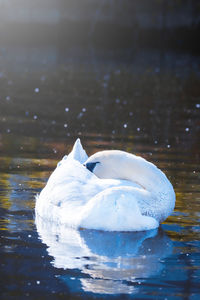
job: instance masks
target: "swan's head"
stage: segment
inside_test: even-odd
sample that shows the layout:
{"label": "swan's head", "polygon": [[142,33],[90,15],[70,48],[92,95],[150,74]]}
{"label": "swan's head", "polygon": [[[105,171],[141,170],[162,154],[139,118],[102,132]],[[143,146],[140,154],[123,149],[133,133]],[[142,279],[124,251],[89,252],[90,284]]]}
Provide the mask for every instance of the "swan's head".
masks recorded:
{"label": "swan's head", "polygon": [[122,176],[119,176],[119,172],[122,160],[124,161],[124,160],[126,156],[126,152],[121,151],[117,150],[106,150],[108,151],[103,151],[95,153],[95,154],[88,158],[88,159],[85,163],[86,168],[100,178],[118,178]]}

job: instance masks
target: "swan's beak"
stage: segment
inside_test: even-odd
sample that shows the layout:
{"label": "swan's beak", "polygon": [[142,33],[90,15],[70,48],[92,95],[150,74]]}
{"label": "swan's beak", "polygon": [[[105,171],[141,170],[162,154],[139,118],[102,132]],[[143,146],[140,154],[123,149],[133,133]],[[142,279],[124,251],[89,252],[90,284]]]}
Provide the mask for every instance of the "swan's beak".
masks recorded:
{"label": "swan's beak", "polygon": [[93,172],[94,169],[96,165],[96,163],[86,163],[85,165],[87,169],[91,172]]}
{"label": "swan's beak", "polygon": [[91,172],[93,172],[94,169],[97,163],[98,163],[100,162],[96,162],[92,163],[86,163],[85,165],[87,169]]}

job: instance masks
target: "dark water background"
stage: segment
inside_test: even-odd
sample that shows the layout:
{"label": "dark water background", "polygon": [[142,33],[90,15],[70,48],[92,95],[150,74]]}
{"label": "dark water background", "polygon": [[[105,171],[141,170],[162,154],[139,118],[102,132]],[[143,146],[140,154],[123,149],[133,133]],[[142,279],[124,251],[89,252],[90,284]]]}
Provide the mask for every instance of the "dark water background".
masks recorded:
{"label": "dark water background", "polygon": [[[200,295],[200,110],[200,70],[199,41],[200,7],[198,1],[54,1],[0,1],[0,213],[0,299],[91,299],[95,298],[128,299],[199,299]],[[81,138],[84,147],[89,155],[101,149],[120,149],[140,155],[153,162],[165,172],[174,186],[177,198],[175,211],[158,230],[140,233],[112,233],[87,230],[77,231],[66,229],[57,230],[48,224],[35,223],[34,208],[36,194],[40,192],[49,176],[62,156],[68,153],[77,137]]]}

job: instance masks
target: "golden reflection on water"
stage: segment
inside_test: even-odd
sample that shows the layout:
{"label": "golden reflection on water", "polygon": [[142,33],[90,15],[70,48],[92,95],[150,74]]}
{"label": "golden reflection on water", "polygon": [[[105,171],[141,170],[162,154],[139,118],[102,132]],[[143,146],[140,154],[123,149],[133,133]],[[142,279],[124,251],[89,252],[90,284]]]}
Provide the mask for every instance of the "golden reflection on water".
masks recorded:
{"label": "golden reflection on water", "polygon": [[1,207],[5,209],[9,210],[10,206],[11,208],[12,203],[13,202],[11,202],[9,197],[5,197],[1,196]]}
{"label": "golden reflection on water", "polygon": [[8,219],[0,219],[0,230],[5,230],[5,231],[9,230],[9,226],[10,220]]}
{"label": "golden reflection on water", "polygon": [[10,208],[12,204],[9,197],[10,184],[9,183],[10,174],[2,174],[1,178],[0,179],[1,195],[0,199],[1,203],[1,207],[5,209],[9,210],[9,207]]}
{"label": "golden reflection on water", "polygon": [[[38,192],[44,187],[45,183],[44,181],[50,176],[50,172],[44,170],[46,169],[48,170],[56,165],[56,161],[49,159],[36,159],[24,158],[0,157],[0,167],[2,175],[0,179],[0,209],[6,212],[1,216],[0,225],[0,230],[20,230],[20,228],[23,230],[29,230],[34,224],[34,217],[35,197]],[[25,221],[23,217],[26,211],[31,212],[30,216]],[[16,218],[16,214],[18,216],[22,216],[22,218]]]}

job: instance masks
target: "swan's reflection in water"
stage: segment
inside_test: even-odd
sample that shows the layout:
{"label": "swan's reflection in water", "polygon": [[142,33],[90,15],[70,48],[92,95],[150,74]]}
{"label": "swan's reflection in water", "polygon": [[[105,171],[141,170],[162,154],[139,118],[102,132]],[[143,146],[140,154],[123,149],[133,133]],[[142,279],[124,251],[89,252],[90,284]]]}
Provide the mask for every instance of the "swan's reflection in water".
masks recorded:
{"label": "swan's reflection in water", "polygon": [[79,284],[76,278],[71,278],[75,280],[74,284],[69,283],[70,277],[66,279],[69,287],[73,285],[73,289],[81,289],[87,292],[110,294],[125,293],[137,293],[141,282],[148,277],[158,275],[163,269],[163,264],[161,260],[171,254],[172,250],[172,241],[160,230],[154,230],[143,232],[107,232],[92,230],[77,230],[54,224],[47,222],[37,216],[36,221],[37,229],[43,243],[45,243],[48,247],[47,251],[54,259],[52,263],[56,268],[73,269],[78,269],[81,271],[78,277]]}

